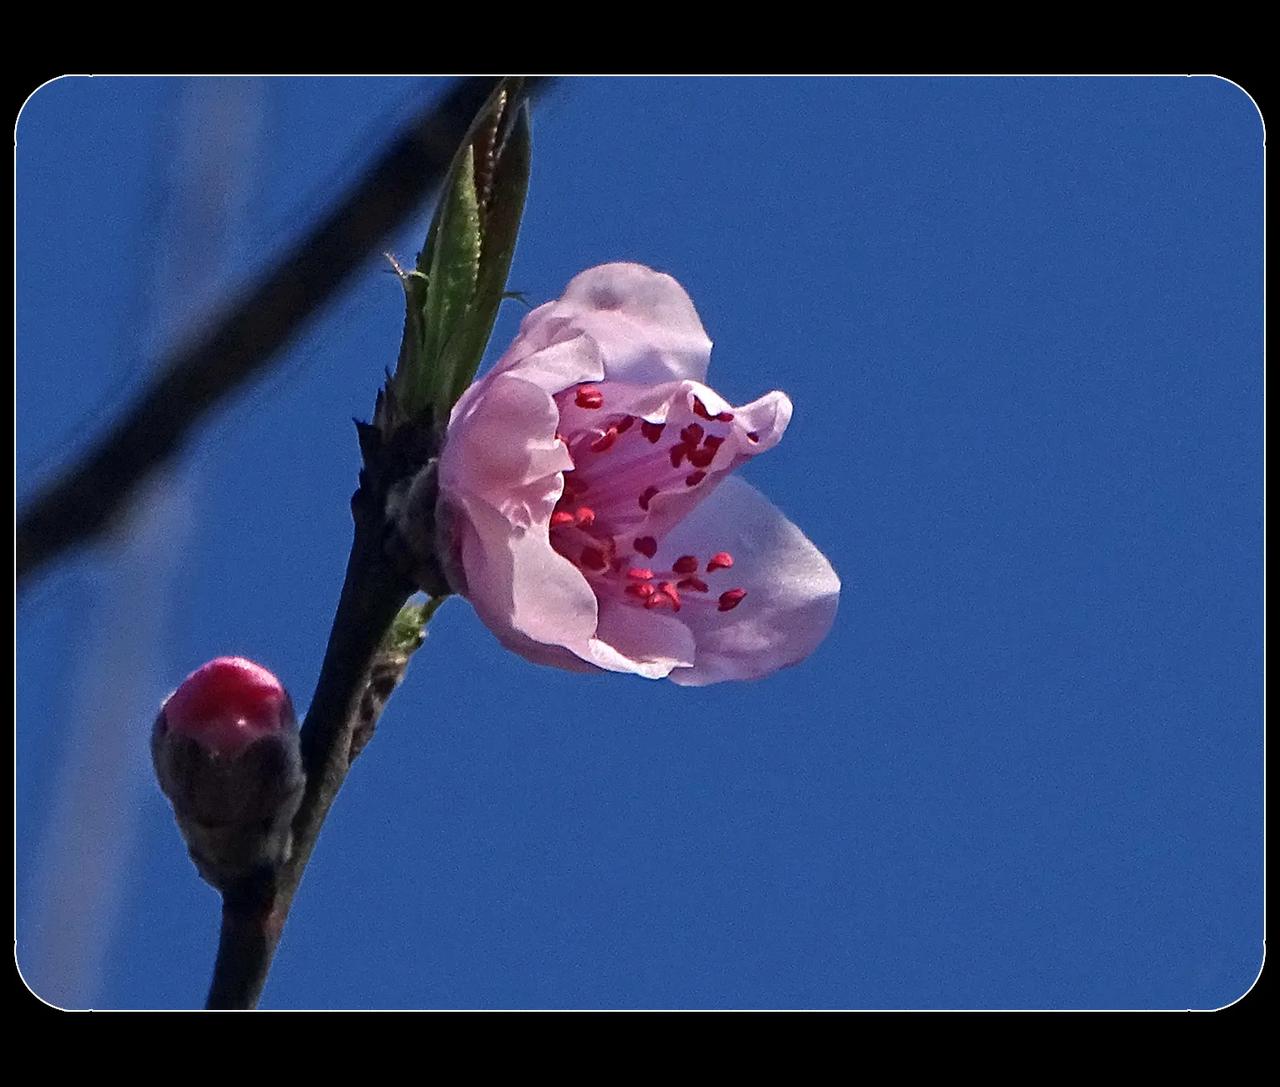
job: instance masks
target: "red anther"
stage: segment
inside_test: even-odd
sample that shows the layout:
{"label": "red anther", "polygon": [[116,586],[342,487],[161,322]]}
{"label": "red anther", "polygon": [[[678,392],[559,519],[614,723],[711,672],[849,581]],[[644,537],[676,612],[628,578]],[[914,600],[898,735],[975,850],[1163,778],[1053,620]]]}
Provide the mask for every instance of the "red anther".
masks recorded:
{"label": "red anther", "polygon": [[577,509],[575,517],[576,523],[581,527],[589,527],[595,522],[595,513],[590,507],[582,506]]}
{"label": "red anther", "polygon": [[682,429],[681,434],[681,440],[686,444],[695,446],[702,441],[705,432],[704,429],[700,424],[695,423],[689,425]]}
{"label": "red anther", "polygon": [[610,426],[605,432],[592,442],[589,447],[591,451],[599,453],[607,450],[612,447],[618,436],[618,430],[616,426]]}
{"label": "red anther", "polygon": [[679,468],[685,456],[689,451],[686,445],[682,444],[678,444],[671,447],[670,454],[671,463],[673,468]]}
{"label": "red anther", "polygon": [[697,577],[685,577],[676,584],[678,588],[704,593],[709,591],[709,587],[705,581]]}
{"label": "red anther", "polygon": [[599,570],[604,568],[606,564],[606,560],[603,553],[600,549],[593,547],[587,547],[582,550],[580,561],[582,565],[588,569]]}
{"label": "red anther", "polygon": [[692,473],[686,477],[685,482],[686,486],[691,487],[695,486],[704,480],[707,474],[705,471],[699,470]]}
{"label": "red anther", "polygon": [[679,607],[666,595],[658,591],[653,591],[646,596],[645,603],[646,609],[653,609],[668,604]]}
{"label": "red anther", "polygon": [[643,600],[652,596],[655,590],[653,586],[647,582],[636,582],[628,584],[623,591],[628,594]]}
{"label": "red anther", "polygon": [[725,422],[732,422],[734,418],[733,412],[723,411],[714,416],[716,421]]}
{"label": "red anther", "polygon": [[576,519],[573,514],[563,511],[557,511],[552,514],[550,520],[550,527],[555,528],[562,527],[574,524]]}
{"label": "red anther", "polygon": [[716,448],[705,448],[695,449],[688,453],[688,458],[691,464],[698,468],[707,468],[712,462],[716,452]]}
{"label": "red anther", "polygon": [[642,420],[641,425],[641,431],[644,437],[651,443],[656,443],[660,438],[665,428],[665,424],[646,421]]}
{"label": "red anther", "polygon": [[636,538],[633,542],[634,549],[646,557],[651,558],[656,554],[657,546],[656,540],[650,536]]}
{"label": "red anther", "polygon": [[696,572],[699,566],[699,561],[694,555],[685,555],[678,558],[672,565],[672,570],[677,573],[684,574],[690,574]]}
{"label": "red anther", "polygon": [[658,592],[668,598],[672,603],[677,613],[680,609],[680,598],[676,587],[674,583],[667,581],[659,584],[658,588]]}
{"label": "red anther", "polygon": [[701,400],[696,395],[693,399],[693,409],[694,414],[711,422],[713,418],[709,413],[707,409]]}
{"label": "red anther", "polygon": [[730,568],[735,564],[731,553],[721,551],[715,554],[709,560],[706,568],[708,573],[713,572],[718,569],[726,569]]}
{"label": "red anther", "polygon": [[632,579],[641,580],[651,580],[654,576],[653,571],[646,568],[633,567],[627,570],[627,577]]}
{"label": "red anther", "polygon": [[659,494],[659,488],[655,486],[649,486],[639,497],[639,504],[641,509],[647,512],[651,501],[655,497]]}
{"label": "red anther", "polygon": [[577,391],[574,402],[580,407],[586,409],[598,409],[604,404],[604,398],[602,392],[593,386],[582,386]]}
{"label": "red anther", "polygon": [[745,590],[739,588],[724,591],[720,596],[718,603],[718,610],[723,612],[730,611],[740,604],[743,598],[747,595]]}
{"label": "red anther", "polygon": [[747,433],[747,437],[751,442],[755,443],[759,443],[759,436],[758,432],[753,431]]}
{"label": "red anther", "polygon": [[636,416],[626,415],[621,418],[616,425],[616,429],[618,434],[624,433],[629,430],[636,420]]}

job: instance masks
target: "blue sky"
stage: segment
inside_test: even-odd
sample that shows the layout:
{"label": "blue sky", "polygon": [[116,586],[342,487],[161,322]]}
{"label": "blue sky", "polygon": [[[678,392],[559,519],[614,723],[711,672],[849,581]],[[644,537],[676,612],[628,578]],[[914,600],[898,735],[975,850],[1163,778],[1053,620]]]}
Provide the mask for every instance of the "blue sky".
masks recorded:
{"label": "blue sky", "polygon": [[[690,293],[714,342],[710,383],[738,403],[780,387],[796,405],[787,439],[746,471],[831,559],[845,586],[834,631],[809,661],[761,682],[700,688],[542,669],[503,651],[461,599],[446,603],[339,799],[302,885],[261,1006],[276,1008],[1210,1008],[1233,1002],[1253,983],[1262,950],[1262,121],[1246,93],[1221,79],[596,79],[563,81],[534,108],[534,178],[510,285],[540,303],[586,266],[636,260],[674,274]],[[17,954],[28,985],[63,1007],[181,1008],[203,1001],[217,933],[217,898],[194,873],[150,773],[147,739],[156,707],[185,674],[216,654],[243,653],[274,669],[305,707],[319,664],[347,553],[357,458],[351,416],[365,417],[400,340],[399,285],[374,255],[335,305],[192,443],[116,537],[55,567],[18,600]],[[21,500],[93,438],[146,379],[151,361],[266,263],[441,84],[430,80],[93,80],[46,84],[25,106],[17,127],[17,483]],[[386,247],[411,260],[425,235],[426,210]],[[508,342],[522,310],[510,303],[493,344]]]}

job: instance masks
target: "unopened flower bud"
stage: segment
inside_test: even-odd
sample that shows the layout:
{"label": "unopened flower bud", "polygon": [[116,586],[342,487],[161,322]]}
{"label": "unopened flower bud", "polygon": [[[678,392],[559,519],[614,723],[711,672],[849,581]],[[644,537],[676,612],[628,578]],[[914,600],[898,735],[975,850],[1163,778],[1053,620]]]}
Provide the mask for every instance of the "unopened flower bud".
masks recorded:
{"label": "unopened flower bud", "polygon": [[304,781],[295,713],[287,691],[272,673],[247,659],[221,656],[193,672],[163,704],[153,729],[152,752],[159,785],[172,803],[176,819],[197,869],[207,882],[224,891],[247,877],[263,874],[287,861],[291,848],[291,822],[302,799]]}

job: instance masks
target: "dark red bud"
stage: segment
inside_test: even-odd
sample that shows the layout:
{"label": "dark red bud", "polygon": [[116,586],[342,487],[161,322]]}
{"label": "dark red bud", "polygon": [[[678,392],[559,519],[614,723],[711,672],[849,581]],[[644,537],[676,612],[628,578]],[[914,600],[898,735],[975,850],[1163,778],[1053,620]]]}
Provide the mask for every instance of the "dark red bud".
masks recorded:
{"label": "dark red bud", "polygon": [[251,661],[237,657],[221,657],[207,663],[190,675],[166,701],[162,709],[170,729],[198,742],[212,751],[225,756],[237,755],[258,738],[294,727],[293,710],[284,687],[272,673]]}
{"label": "dark red bud", "polygon": [[279,680],[265,668],[243,658],[223,657],[210,662],[190,675],[162,706],[153,728],[152,753],[159,784],[172,803],[178,824],[199,872],[210,883],[224,892],[238,881],[284,863],[291,849],[291,823],[302,798],[304,781],[296,722],[291,700]]}

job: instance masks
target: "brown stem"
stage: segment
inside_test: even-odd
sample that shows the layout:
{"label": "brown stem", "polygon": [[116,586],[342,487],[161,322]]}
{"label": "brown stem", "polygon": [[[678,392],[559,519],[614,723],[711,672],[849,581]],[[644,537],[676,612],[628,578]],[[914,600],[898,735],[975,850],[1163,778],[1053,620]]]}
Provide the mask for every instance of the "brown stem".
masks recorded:
{"label": "brown stem", "polygon": [[390,561],[384,543],[381,494],[366,495],[362,489],[353,503],[356,520],[353,547],[315,692],[300,732],[307,782],[303,800],[293,823],[293,849],[289,861],[274,875],[225,893],[219,948],[207,1008],[255,1008],[297,888],[329,810],[349,771],[355,729],[371,727],[364,695],[369,684],[371,667],[386,631],[415,586]]}
{"label": "brown stem", "polygon": [[359,751],[368,740],[383,704],[398,681],[418,638],[408,648],[387,634],[403,604],[418,585],[440,598],[449,592],[435,552],[436,469],[440,438],[430,410],[420,408],[414,416],[402,415],[391,379],[378,396],[372,423],[356,422],[363,463],[359,487],[351,502],[356,527],[344,581],[317,685],[299,735],[306,782],[302,801],[291,824],[292,852],[284,864],[224,890],[223,924],[208,1004],[209,1008],[253,1008],[258,1000],[293,899],[325,819]]}
{"label": "brown stem", "polygon": [[246,886],[227,891],[223,898],[222,921],[217,959],[206,1005],[208,1009],[246,1009],[255,1007],[265,983],[275,946],[278,941],[283,920],[273,913],[274,890],[268,877],[247,881]]}

